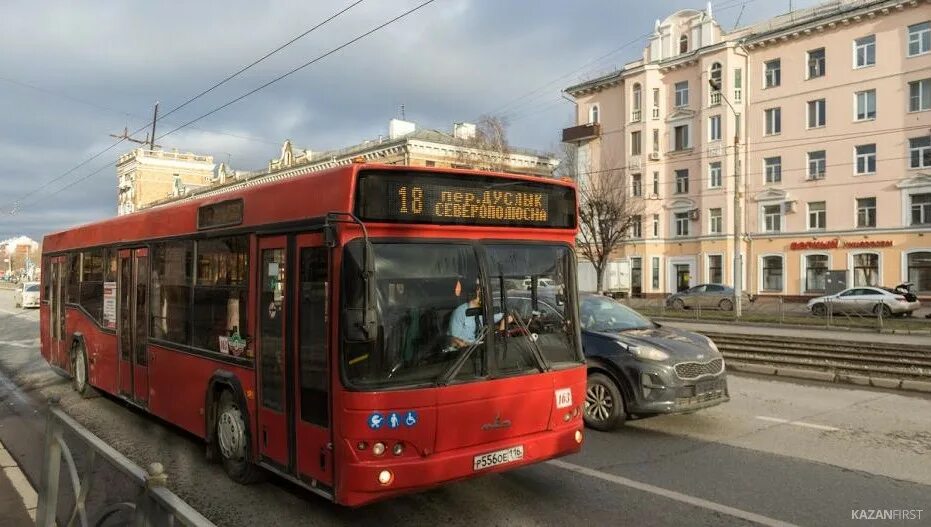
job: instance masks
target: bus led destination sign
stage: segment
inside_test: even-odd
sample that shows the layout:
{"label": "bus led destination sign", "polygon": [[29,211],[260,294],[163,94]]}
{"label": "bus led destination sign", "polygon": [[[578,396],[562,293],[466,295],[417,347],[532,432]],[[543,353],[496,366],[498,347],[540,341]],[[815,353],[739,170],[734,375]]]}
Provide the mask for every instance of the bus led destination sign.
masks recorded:
{"label": "bus led destination sign", "polygon": [[361,173],[358,189],[356,209],[361,219],[375,221],[477,225],[500,225],[575,228],[575,193],[573,188],[559,185],[505,179],[497,177],[415,173],[376,173]]}

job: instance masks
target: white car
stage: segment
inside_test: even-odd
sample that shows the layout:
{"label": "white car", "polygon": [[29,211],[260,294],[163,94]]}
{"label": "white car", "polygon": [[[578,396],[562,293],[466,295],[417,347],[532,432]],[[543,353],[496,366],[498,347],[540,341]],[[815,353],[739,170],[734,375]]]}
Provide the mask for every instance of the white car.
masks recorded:
{"label": "white car", "polygon": [[880,315],[884,317],[901,314],[909,314],[920,308],[921,304],[917,299],[911,300],[905,295],[895,291],[878,287],[864,287],[849,288],[838,293],[815,298],[809,301],[807,306],[811,313],[817,316],[825,316],[828,312],[835,313],[850,313]]}
{"label": "white car", "polygon": [[[538,278],[537,284],[538,288],[548,288],[555,287],[553,280],[549,278],[542,278]],[[530,278],[526,278],[523,282],[524,289],[529,290],[531,289],[532,281]]]}
{"label": "white car", "polygon": [[33,307],[38,308],[40,301],[40,284],[37,282],[24,282],[16,287],[14,291],[14,303],[16,307],[23,307],[21,308]]}

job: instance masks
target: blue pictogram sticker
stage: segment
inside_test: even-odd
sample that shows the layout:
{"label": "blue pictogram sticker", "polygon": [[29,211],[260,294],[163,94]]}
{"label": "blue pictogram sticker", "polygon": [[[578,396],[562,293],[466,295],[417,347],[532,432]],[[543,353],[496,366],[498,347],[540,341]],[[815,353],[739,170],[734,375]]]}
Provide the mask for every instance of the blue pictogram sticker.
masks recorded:
{"label": "blue pictogram sticker", "polygon": [[384,422],[384,419],[382,415],[378,413],[374,413],[369,416],[368,421],[368,425],[371,429],[375,430],[380,429]]}
{"label": "blue pictogram sticker", "polygon": [[418,420],[417,412],[413,411],[408,411],[405,417],[404,422],[406,426],[411,427],[415,426]]}
{"label": "blue pictogram sticker", "polygon": [[392,412],[388,417],[388,425],[391,429],[395,429],[399,427],[401,423],[401,419],[397,412]]}

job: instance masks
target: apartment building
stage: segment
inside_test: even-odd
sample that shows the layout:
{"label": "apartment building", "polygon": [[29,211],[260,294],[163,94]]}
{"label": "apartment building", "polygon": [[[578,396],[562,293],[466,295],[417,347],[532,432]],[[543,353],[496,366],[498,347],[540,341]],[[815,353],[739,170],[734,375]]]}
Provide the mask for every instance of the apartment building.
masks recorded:
{"label": "apartment building", "polygon": [[701,283],[734,284],[735,223],[742,257],[739,266],[744,289],[753,294],[804,297],[823,293],[835,285],[892,285],[911,280],[925,296],[931,294],[931,4],[927,1],[845,0],[793,12],[732,32],[724,32],[713,18],[710,3],[704,11],[683,10],[657,23],[641,58],[612,73],[566,89],[577,102],[577,123],[563,131],[563,141],[578,145],[579,176],[611,177],[628,188],[640,219],[616,258],[630,260],[634,294],[662,295]]}
{"label": "apartment building", "polygon": [[116,165],[118,184],[117,206],[119,215],[130,213],[152,205],[163,200],[184,195],[191,190],[206,187],[215,179],[215,167],[212,156],[156,149],[137,148],[119,157]]}

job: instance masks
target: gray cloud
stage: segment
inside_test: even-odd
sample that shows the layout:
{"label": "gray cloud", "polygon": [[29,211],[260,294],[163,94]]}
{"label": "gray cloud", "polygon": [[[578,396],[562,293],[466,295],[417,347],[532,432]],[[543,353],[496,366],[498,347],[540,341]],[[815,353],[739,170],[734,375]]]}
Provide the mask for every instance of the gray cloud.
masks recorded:
{"label": "gray cloud", "polygon": [[[702,1],[628,2],[588,0],[578,2],[438,0],[416,14],[188,128],[161,140],[164,147],[212,154],[220,162],[230,155],[236,168],[261,169],[286,137],[305,149],[320,150],[348,145],[386,132],[386,124],[404,103],[407,117],[422,126],[441,129],[502,108],[511,122],[512,144],[551,150],[571,116],[571,104],[560,97],[561,89],[582,78],[610,70],[641,55],[643,41],[630,46],[514,104],[514,99],[574,70],[652,28],[653,20],[687,7],[703,9]],[[108,134],[143,126],[156,99],[167,110],[325,18],[350,2],[265,2],[234,0],[222,2],[113,2],[81,5],[66,1],[5,4],[0,22],[0,187],[0,205],[35,189],[111,143]],[[0,215],[0,238],[19,233],[35,236],[115,214],[115,159],[129,147],[122,145],[24,201],[29,205],[14,216]],[[157,125],[163,133],[314,57],[418,3],[414,0],[368,0],[337,20]],[[749,0],[743,23],[780,13],[788,6],[768,0]],[[719,0],[716,18],[729,29],[739,11],[735,0]],[[49,194],[103,166],[103,171],[57,194]],[[6,82],[2,78],[27,83],[57,95]],[[797,7],[813,3],[796,0]]]}

